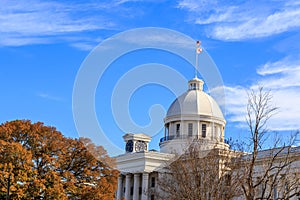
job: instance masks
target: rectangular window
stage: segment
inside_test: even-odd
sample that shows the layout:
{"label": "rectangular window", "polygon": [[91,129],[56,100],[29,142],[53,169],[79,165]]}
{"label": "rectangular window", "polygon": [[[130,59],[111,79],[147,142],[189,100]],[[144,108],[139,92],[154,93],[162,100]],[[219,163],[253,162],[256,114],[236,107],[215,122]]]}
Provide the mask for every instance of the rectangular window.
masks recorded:
{"label": "rectangular window", "polygon": [[139,187],[139,195],[143,194],[142,193],[142,187]]}
{"label": "rectangular window", "polygon": [[176,124],[176,136],[179,137],[180,135],[180,124]]}
{"label": "rectangular window", "polygon": [[206,124],[202,124],[202,137],[205,138],[206,136]]}
{"label": "rectangular window", "polygon": [[188,125],[188,136],[191,137],[192,137],[193,133],[193,125],[194,124],[190,123]]}
{"label": "rectangular window", "polygon": [[166,136],[169,136],[169,126],[167,126],[166,129]]}
{"label": "rectangular window", "polygon": [[151,194],[151,198],[149,199],[154,200],[155,199],[153,194],[152,196]]}
{"label": "rectangular window", "polygon": [[133,195],[133,187],[131,187],[130,190],[130,195]]}
{"label": "rectangular window", "polygon": [[151,180],[151,187],[155,187],[155,177],[152,177]]}

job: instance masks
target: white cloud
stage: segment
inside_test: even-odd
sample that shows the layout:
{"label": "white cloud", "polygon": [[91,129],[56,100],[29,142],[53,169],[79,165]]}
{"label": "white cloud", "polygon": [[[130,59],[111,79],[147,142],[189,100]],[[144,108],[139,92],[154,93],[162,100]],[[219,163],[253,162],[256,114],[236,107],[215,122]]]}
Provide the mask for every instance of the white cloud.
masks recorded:
{"label": "white cloud", "polygon": [[283,73],[287,71],[290,71],[296,68],[296,69],[300,67],[300,63],[295,62],[296,59],[298,58],[286,57],[276,62],[269,62],[263,65],[257,69],[257,73],[262,76],[275,74],[279,73]]}
{"label": "white cloud", "polygon": [[[269,125],[270,129],[279,131],[286,130],[293,130],[300,129],[300,108],[299,104],[300,100],[300,63],[299,59],[287,57],[275,62],[269,62],[257,69],[258,74],[262,75],[259,81],[259,85],[263,86],[267,90],[271,90],[273,97],[273,105],[279,108],[278,113],[271,118]],[[226,95],[226,106],[228,114],[228,120],[232,122],[236,122],[240,125],[245,124],[245,120],[247,97],[246,90],[257,88],[257,84],[253,84],[246,88],[241,86],[233,87],[225,87]]]}
{"label": "white cloud", "polygon": [[218,39],[227,40],[241,40],[245,39],[254,38],[264,37],[276,34],[285,32],[300,27],[300,9],[289,8],[280,12],[277,12],[271,15],[267,16],[253,17],[251,20],[242,22],[238,24],[221,25],[213,28],[211,34],[211,36]]}
{"label": "white cloud", "polygon": [[200,24],[202,25],[215,23],[227,21],[233,21],[238,19],[230,19],[232,15],[232,12],[236,9],[233,7],[229,7],[231,8],[227,8],[226,12],[222,12],[215,14],[213,14],[209,16],[208,17],[203,19],[204,18],[197,18],[195,21],[196,24]]}
{"label": "white cloud", "polygon": [[246,111],[247,97],[247,89],[241,86],[229,87],[231,86],[226,86],[225,88],[224,86],[226,97],[226,110],[227,120],[234,122],[244,122],[245,120]]}
{"label": "white cloud", "polygon": [[140,30],[128,33],[126,38],[122,38],[122,42],[125,42],[133,44],[146,45],[144,46],[151,45],[164,45],[168,47],[173,47],[189,49],[193,48],[195,48],[189,44],[190,40],[188,40],[186,36],[179,32],[174,31],[174,30],[159,28],[144,28],[146,29],[141,28]]}
{"label": "white cloud", "polygon": [[122,4],[130,2],[145,2],[160,3],[165,1],[167,0],[117,0],[116,3],[117,4]]}
{"label": "white cloud", "polygon": [[[23,0],[18,0],[6,1],[0,0],[1,4],[0,11],[0,46],[18,46],[30,44],[45,43],[61,41],[64,36],[69,35],[75,35],[79,33],[104,29],[109,29],[115,26],[110,22],[108,18],[100,14],[99,10],[107,9],[109,6],[114,7],[110,5],[102,3],[94,4],[90,3],[80,4],[76,3],[70,4],[51,1],[47,1],[31,0],[27,1]],[[87,12],[96,12],[93,14],[86,15]]]}
{"label": "white cloud", "polygon": [[73,43],[70,45],[76,48],[84,51],[90,51],[94,48],[96,47],[95,44],[90,43],[90,44],[86,42],[87,43],[75,42],[77,43]]}
{"label": "white cloud", "polygon": [[192,0],[183,0],[178,2],[178,8],[187,9],[191,11],[199,12],[203,12],[205,10],[210,9],[217,5],[217,1],[215,0],[202,0],[198,1]]}
{"label": "white cloud", "polygon": [[284,1],[275,1],[271,3],[261,2],[262,1],[250,2],[246,1],[242,3],[236,2],[234,1],[230,3],[223,4],[220,2],[213,1],[211,2],[207,1],[183,0],[179,2],[178,7],[182,9],[187,10],[192,21],[197,24],[203,25],[207,25],[208,35],[213,38],[223,40],[241,40],[264,37],[289,31],[300,28],[300,4],[295,4],[295,2],[290,0]]}
{"label": "white cloud", "polygon": [[260,75],[264,76],[265,78],[260,81],[260,84],[265,86],[273,90],[277,90],[278,88],[299,87],[300,87],[300,65],[299,56],[295,57],[293,57],[289,56],[275,62],[269,62],[264,65],[263,65],[257,69],[257,73]]}
{"label": "white cloud", "polygon": [[54,101],[64,101],[63,98],[56,96],[51,95],[46,93],[38,93],[37,96],[42,98],[45,99],[46,99]]}

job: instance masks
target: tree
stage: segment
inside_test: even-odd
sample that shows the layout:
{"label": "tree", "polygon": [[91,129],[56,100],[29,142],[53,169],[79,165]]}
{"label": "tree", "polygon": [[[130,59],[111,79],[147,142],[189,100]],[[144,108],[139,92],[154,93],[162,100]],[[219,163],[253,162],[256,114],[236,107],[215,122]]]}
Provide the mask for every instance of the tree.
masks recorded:
{"label": "tree", "polygon": [[32,156],[30,152],[26,151],[21,144],[13,142],[14,143],[10,143],[0,140],[0,161],[1,159],[0,167],[1,171],[0,178],[1,190],[2,194],[1,196],[4,200],[4,197],[8,198],[10,193],[12,193],[11,196],[14,199],[18,199],[23,196],[27,189],[28,184],[23,184],[26,182],[32,181],[33,175],[31,168],[33,164],[31,160]]}
{"label": "tree", "polygon": [[159,174],[158,184],[159,188],[156,195],[159,199],[174,199],[199,200],[214,199],[219,200],[226,199],[230,199],[236,196],[238,187],[231,179],[233,171],[229,168],[232,156],[235,156],[234,152],[226,149],[201,150],[201,140],[195,139],[184,154],[176,157],[165,165],[167,166]]}
{"label": "tree", "polygon": [[240,185],[243,195],[247,200],[260,199],[276,199],[278,198],[289,199],[299,194],[300,176],[299,166],[296,168],[296,161],[299,160],[299,149],[292,146],[298,132],[292,135],[288,143],[281,145],[281,137],[275,137],[272,148],[265,150],[264,147],[266,141],[270,136],[267,126],[269,120],[276,112],[278,108],[273,106],[272,105],[272,96],[270,91],[265,91],[263,87],[259,87],[258,92],[252,90],[248,95],[247,115],[246,119],[250,132],[250,142],[247,147],[250,149],[248,154],[236,158],[231,167],[236,172],[235,179]]}
{"label": "tree", "polygon": [[[0,176],[0,186],[1,196],[4,197],[9,192],[9,198],[14,199],[113,199],[117,183],[118,172],[113,167],[113,161],[107,154],[103,148],[95,145],[87,138],[76,139],[66,138],[53,127],[45,126],[42,122],[32,123],[28,120],[14,120],[16,121],[7,122],[0,125],[0,166],[2,173]],[[87,144],[87,149],[84,144]]]}

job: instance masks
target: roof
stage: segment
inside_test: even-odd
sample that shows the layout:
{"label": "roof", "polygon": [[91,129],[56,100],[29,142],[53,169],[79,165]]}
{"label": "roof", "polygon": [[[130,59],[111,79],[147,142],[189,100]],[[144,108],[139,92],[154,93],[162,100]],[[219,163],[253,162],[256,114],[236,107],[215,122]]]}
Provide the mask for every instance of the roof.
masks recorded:
{"label": "roof", "polygon": [[[213,98],[202,90],[202,87],[203,81],[202,81],[198,79],[193,79],[189,81],[190,86],[188,91],[184,93],[176,99],[173,102],[169,108],[167,112],[166,118],[169,118],[173,116],[184,115],[198,115],[212,117],[220,119],[225,121],[223,114],[219,106]],[[200,86],[193,87],[192,83],[198,83],[199,85]]]}

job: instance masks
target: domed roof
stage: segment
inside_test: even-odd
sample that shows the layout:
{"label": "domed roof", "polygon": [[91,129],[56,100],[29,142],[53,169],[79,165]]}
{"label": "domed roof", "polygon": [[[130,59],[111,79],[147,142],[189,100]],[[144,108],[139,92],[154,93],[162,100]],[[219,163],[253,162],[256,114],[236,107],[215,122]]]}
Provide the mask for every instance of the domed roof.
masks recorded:
{"label": "domed roof", "polygon": [[177,98],[171,105],[167,112],[167,114],[166,118],[169,118],[173,116],[183,115],[187,115],[192,116],[190,115],[204,116],[216,118],[222,121],[225,121],[224,117],[220,108],[214,99],[206,93],[202,91],[203,85],[203,81],[196,78],[195,78],[189,81],[189,90]]}

